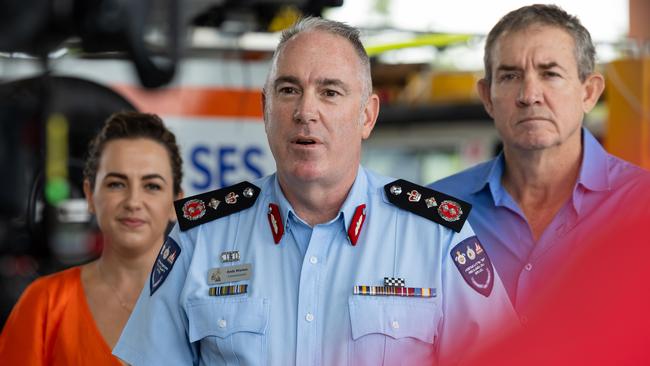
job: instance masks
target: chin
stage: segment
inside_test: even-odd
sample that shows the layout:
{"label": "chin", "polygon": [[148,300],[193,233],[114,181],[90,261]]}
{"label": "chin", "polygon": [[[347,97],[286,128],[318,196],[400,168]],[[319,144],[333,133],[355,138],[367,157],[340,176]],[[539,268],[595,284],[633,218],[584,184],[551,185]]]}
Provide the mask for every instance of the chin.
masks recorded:
{"label": "chin", "polygon": [[304,164],[298,164],[293,167],[289,171],[289,176],[299,180],[306,181],[313,181],[321,179],[322,177],[326,175],[325,172],[326,171],[322,166],[322,164],[314,163],[310,163]]}
{"label": "chin", "polygon": [[294,173],[293,176],[296,179],[304,182],[308,182],[317,181],[323,178],[324,174],[318,171],[300,171]]}
{"label": "chin", "polygon": [[138,249],[148,247],[152,245],[153,240],[154,239],[147,235],[129,234],[131,235],[122,235],[119,239],[119,245],[123,247],[123,249],[137,250]]}
{"label": "chin", "polygon": [[548,148],[555,146],[560,145],[561,142],[559,137],[555,134],[546,133],[541,131],[539,132],[535,132],[529,133],[519,137],[515,143],[519,148],[527,150],[540,150]]}

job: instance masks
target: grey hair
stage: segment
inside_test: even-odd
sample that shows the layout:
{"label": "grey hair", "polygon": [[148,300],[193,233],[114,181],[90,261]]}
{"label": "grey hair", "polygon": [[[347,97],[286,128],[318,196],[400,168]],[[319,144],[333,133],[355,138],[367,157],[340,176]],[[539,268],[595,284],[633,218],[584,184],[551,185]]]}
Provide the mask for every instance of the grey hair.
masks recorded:
{"label": "grey hair", "polygon": [[535,25],[544,25],[557,27],[565,31],[573,38],[575,46],[574,51],[580,80],[584,82],[589,75],[594,72],[596,52],[590,34],[577,17],[569,14],[556,5],[536,4],[522,7],[507,14],[492,28],[487,37],[484,54],[485,79],[490,85],[492,77],[492,52],[498,40],[504,33],[523,30]]}
{"label": "grey hair", "polygon": [[[360,39],[360,32],[358,29],[341,22],[325,19],[318,17],[303,17],[291,27],[283,31],[279,42],[273,55],[271,70],[268,77],[270,78],[274,73],[276,66],[277,59],[288,41],[301,33],[305,33],[311,31],[320,31],[339,36],[347,40],[353,47],[357,55],[362,68],[362,76],[363,89],[362,100],[367,100],[372,91],[372,82],[369,57]],[[267,87],[270,80],[267,79]]]}

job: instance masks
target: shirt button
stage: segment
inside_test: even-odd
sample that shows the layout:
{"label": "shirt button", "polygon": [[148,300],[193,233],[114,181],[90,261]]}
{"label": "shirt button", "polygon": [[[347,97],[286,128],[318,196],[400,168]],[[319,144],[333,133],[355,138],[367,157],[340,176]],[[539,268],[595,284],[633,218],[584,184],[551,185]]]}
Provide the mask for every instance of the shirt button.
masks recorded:
{"label": "shirt button", "polygon": [[395,320],[391,322],[391,327],[394,329],[399,329],[399,322],[396,320]]}
{"label": "shirt button", "polygon": [[307,313],[305,319],[307,320],[305,321],[312,322],[314,319],[314,315],[311,313]]}
{"label": "shirt button", "polygon": [[224,319],[220,319],[218,322],[218,326],[221,328],[225,328],[227,325],[227,321]]}
{"label": "shirt button", "polygon": [[520,317],[520,321],[522,325],[526,325],[528,322],[528,317],[524,315]]}
{"label": "shirt button", "polygon": [[318,262],[318,258],[315,256],[311,256],[310,259],[309,258],[311,264],[317,264]]}
{"label": "shirt button", "polygon": [[525,266],[525,268],[527,271],[531,271],[533,266],[531,263],[527,263]]}

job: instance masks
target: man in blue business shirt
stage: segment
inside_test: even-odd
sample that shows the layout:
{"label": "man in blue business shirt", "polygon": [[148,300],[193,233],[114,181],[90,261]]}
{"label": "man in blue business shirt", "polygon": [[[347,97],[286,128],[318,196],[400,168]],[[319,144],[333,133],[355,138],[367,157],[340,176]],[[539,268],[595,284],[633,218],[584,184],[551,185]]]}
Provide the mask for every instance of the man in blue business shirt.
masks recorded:
{"label": "man in blue business shirt", "polygon": [[246,182],[176,202],[179,224],[173,229],[154,265],[149,288],[145,288],[113,353],[133,365],[240,364],[303,365],[454,364],[483,347],[516,320],[507,295],[482,246],[464,220],[470,207],[457,199],[401,180],[392,182],[360,167],[361,143],[373,129],[379,108],[379,99],[372,91],[368,58],[358,38],[358,31],[341,23],[309,17],[284,33],[274,57],[263,95],[265,127],[278,172],[253,184]]}
{"label": "man in blue business shirt", "polygon": [[[485,78],[478,82],[479,94],[487,111],[493,119],[503,143],[503,151],[494,159],[434,183],[430,187],[454,194],[474,205],[469,220],[482,243],[486,246],[507,290],[515,309],[525,324],[532,309],[543,305],[537,304],[539,294],[545,291],[565,265],[594,249],[594,242],[602,239],[608,226],[616,229],[614,220],[648,220],[650,213],[648,202],[649,173],[607,153],[586,128],[582,127],[583,115],[592,109],[604,89],[604,78],[594,71],[595,50],[588,31],[580,24],[579,20],[553,5],[531,5],[511,12],[502,18],[489,33],[485,48]],[[594,292],[603,290],[595,272],[592,277]],[[616,248],[612,246],[607,250],[633,250],[631,246]],[[610,234],[612,244],[617,242],[614,232]],[[642,236],[632,235],[636,240],[648,240]],[[574,270],[581,270],[579,261]]]}

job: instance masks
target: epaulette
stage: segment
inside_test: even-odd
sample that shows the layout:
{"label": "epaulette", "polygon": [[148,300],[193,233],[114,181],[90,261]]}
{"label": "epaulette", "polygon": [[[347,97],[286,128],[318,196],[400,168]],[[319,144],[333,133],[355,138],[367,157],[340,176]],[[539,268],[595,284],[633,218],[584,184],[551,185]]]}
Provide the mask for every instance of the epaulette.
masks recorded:
{"label": "epaulette", "polygon": [[456,232],[460,232],[468,216],[471,209],[471,204],[440,192],[400,179],[383,186],[388,199],[392,204],[449,228]]}
{"label": "epaulette", "polygon": [[253,205],[260,193],[260,188],[246,181],[234,185],[205,193],[174,201],[174,205],[179,225],[181,231],[185,231],[191,228],[240,211],[249,208]]}

